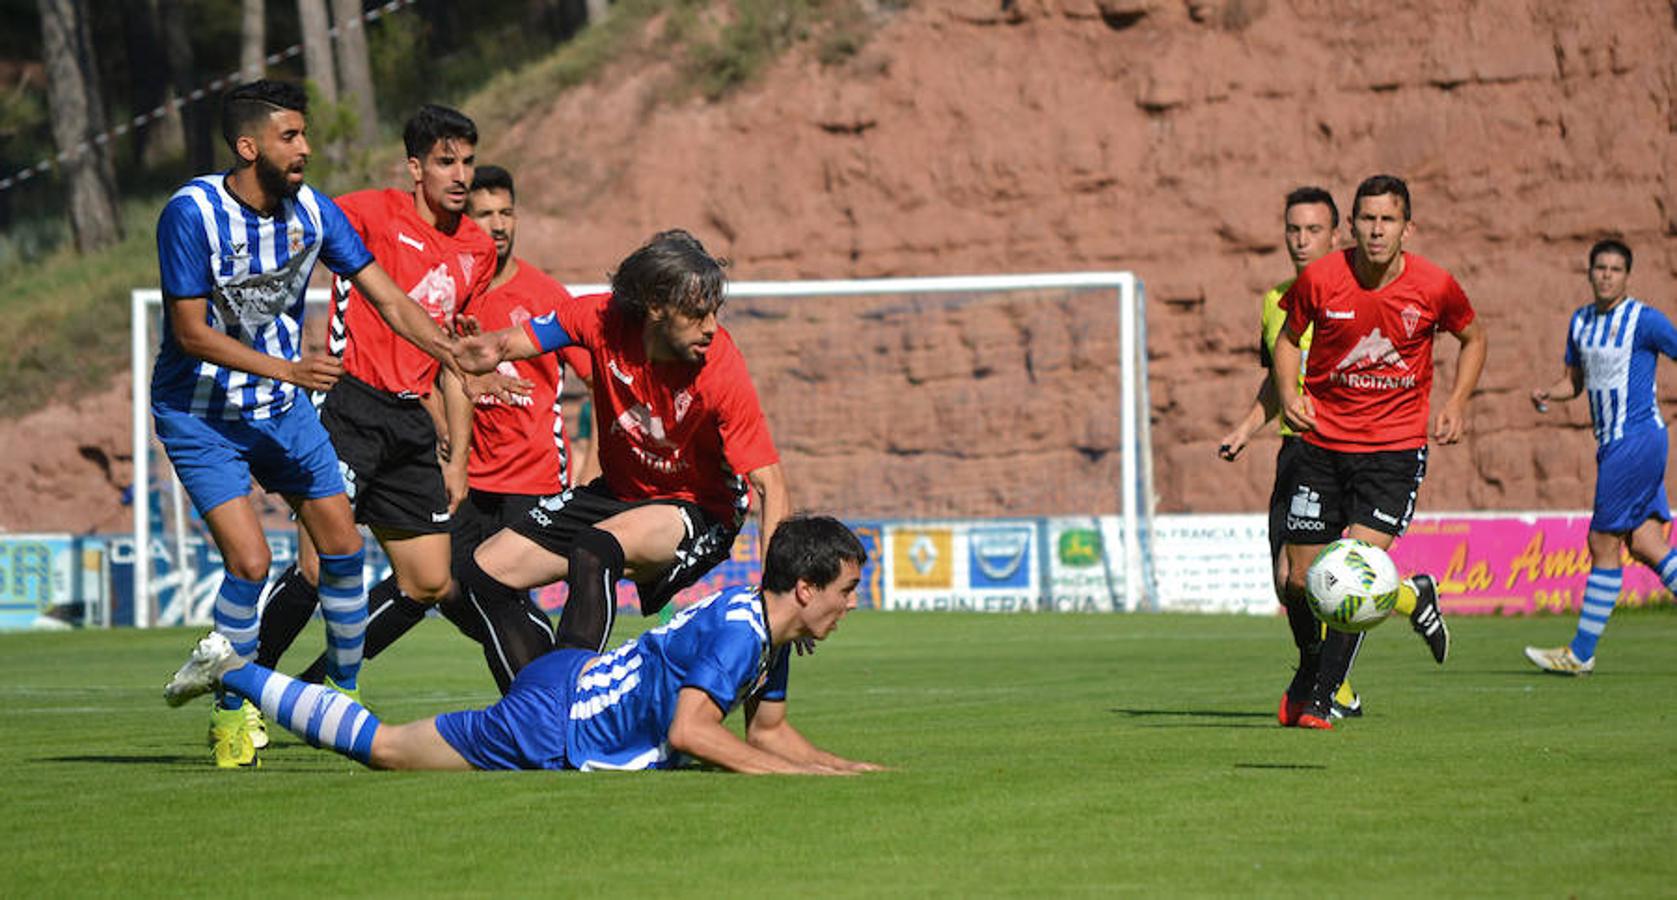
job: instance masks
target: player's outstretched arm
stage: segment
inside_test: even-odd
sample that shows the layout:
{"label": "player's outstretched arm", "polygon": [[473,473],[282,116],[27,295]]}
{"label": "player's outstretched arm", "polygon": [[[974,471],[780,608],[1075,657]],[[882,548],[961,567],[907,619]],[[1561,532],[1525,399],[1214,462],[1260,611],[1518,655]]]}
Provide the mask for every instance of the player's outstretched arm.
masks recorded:
{"label": "player's outstretched arm", "polygon": [[1313,430],[1315,423],[1313,409],[1308,396],[1303,393],[1300,386],[1300,374],[1303,363],[1303,355],[1299,343],[1299,337],[1289,325],[1282,328],[1275,343],[1271,379],[1280,401],[1281,411],[1290,426],[1299,431]]}
{"label": "player's outstretched arm", "polygon": [[1466,406],[1477,384],[1488,354],[1488,336],[1482,323],[1477,318],[1460,331],[1454,333],[1461,344],[1455,381],[1448,398],[1435,420],[1432,435],[1444,444],[1455,443],[1465,430]]}
{"label": "player's outstretched arm", "polygon": [[850,773],[883,771],[884,767],[867,762],[848,759],[818,748],[787,721],[785,701],[758,701],[754,699],[747,702],[747,740],[753,746],[794,762],[818,765],[837,772]]}
{"label": "player's outstretched arm", "polygon": [[452,351],[453,339],[443,327],[437,324],[421,306],[398,287],[385,271],[375,262],[364,267],[351,278],[352,283],[370,302],[394,332],[446,366],[454,366]]}
{"label": "player's outstretched arm", "polygon": [[1583,372],[1578,366],[1567,366],[1561,377],[1547,387],[1533,390],[1531,396],[1532,403],[1539,413],[1547,413],[1548,403],[1552,401],[1561,402],[1573,399],[1581,393],[1583,388]]}
{"label": "player's outstretched arm", "polygon": [[[459,339],[456,350],[456,357],[465,372],[473,374],[491,373],[501,361],[525,359],[539,355],[543,351],[522,327],[510,327],[494,331],[481,333],[463,332],[467,335]],[[470,323],[474,320],[462,317],[462,323]]]}
{"label": "player's outstretched arm", "polygon": [[443,368],[438,371],[437,384],[442,397],[443,419],[447,434],[446,453],[439,453],[451,513],[456,510],[468,494],[467,474],[472,430],[473,402],[460,377],[448,368]]}
{"label": "player's outstretched arm", "polygon": [[222,367],[287,382],[312,391],[328,391],[342,375],[342,365],[336,358],[325,355],[310,355],[294,361],[263,353],[210,326],[207,321],[207,298],[170,299],[169,313],[176,341],[184,353]]}
{"label": "player's outstretched arm", "polygon": [[723,711],[707,693],[698,688],[684,687],[678,696],[676,711],[667,735],[668,743],[671,749],[732,771],[749,774],[840,774],[821,766],[796,762],[758,748],[741,739],[722,724]]}

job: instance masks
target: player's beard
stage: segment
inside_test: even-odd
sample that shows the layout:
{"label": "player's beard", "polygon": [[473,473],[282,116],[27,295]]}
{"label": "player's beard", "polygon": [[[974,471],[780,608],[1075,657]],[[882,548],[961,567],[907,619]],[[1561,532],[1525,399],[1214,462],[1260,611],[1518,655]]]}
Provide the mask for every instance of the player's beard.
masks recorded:
{"label": "player's beard", "polygon": [[301,181],[294,185],[288,180],[286,170],[274,165],[266,158],[259,155],[254,163],[256,178],[265,192],[274,197],[290,197],[295,195],[301,185]]}

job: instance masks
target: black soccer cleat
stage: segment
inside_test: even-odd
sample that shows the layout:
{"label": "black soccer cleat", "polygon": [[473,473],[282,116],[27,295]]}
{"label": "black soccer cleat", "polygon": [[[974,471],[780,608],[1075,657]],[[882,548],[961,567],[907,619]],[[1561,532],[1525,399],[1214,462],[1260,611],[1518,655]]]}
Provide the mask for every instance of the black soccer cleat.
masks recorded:
{"label": "black soccer cleat", "polygon": [[1436,663],[1442,665],[1446,660],[1450,646],[1450,634],[1442,613],[1438,606],[1436,585],[1430,575],[1416,574],[1410,579],[1416,594],[1416,606],[1409,619],[1413,629],[1427,644]]}

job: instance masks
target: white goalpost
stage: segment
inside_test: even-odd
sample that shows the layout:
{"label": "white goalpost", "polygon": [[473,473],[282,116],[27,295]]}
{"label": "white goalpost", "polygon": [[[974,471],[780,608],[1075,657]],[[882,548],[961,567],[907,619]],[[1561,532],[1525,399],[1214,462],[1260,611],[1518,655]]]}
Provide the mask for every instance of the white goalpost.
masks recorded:
{"label": "white goalpost", "polygon": [[[820,508],[846,519],[937,524],[955,520],[1040,521],[1030,540],[1044,573],[1069,521],[1107,546],[1098,583],[1111,595],[1097,606],[1060,605],[1045,574],[1020,590],[1040,593],[1038,608],[1092,608],[1132,611],[1156,608],[1149,543],[1153,504],[1143,283],[1130,271],[812,281],[730,282],[724,321],[745,354],[788,468],[798,459],[801,430],[854,430],[891,447],[869,449],[872,468],[851,474],[844,459],[817,461],[887,488],[865,506],[830,497]],[[196,573],[188,500],[152,437],[149,388],[162,305],[160,290],[143,288],[132,291],[134,624],[144,628],[206,619],[215,587]],[[1075,435],[1040,427],[1034,469],[1019,472],[1009,459],[963,459],[966,449],[935,445],[940,415],[1007,420],[1033,403],[1053,406],[1063,419],[1085,423]],[[884,412],[828,401],[852,394],[851,383],[873,379],[875,392],[912,405],[918,397],[937,409],[905,425]],[[796,366],[813,334],[827,335],[846,350],[807,366],[811,370],[765,383],[774,365]],[[998,542],[974,536],[959,569],[995,575],[984,552]],[[308,292],[310,332],[322,324],[327,291]],[[988,353],[965,373],[944,371],[953,356]],[[905,448],[899,435],[914,426],[933,435]],[[152,507],[156,488],[167,529],[161,534]],[[894,467],[892,453],[913,463],[912,470],[879,472]],[[606,290],[607,285],[569,285],[576,295]],[[829,405],[834,419],[812,420],[813,408]],[[1021,386],[1047,396],[1020,396]],[[168,564],[160,576],[153,557]],[[879,546],[882,565],[890,550]]]}

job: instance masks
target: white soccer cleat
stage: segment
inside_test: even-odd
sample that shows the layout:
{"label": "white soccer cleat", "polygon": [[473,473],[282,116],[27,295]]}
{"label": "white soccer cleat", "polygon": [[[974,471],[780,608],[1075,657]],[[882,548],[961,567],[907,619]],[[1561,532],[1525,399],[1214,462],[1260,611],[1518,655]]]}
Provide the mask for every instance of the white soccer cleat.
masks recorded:
{"label": "white soccer cleat", "polygon": [[170,706],[179,706],[191,699],[214,690],[223,674],[242,663],[225,636],[217,632],[213,632],[200,640],[190,656],[164,688],[164,698]]}
{"label": "white soccer cleat", "polygon": [[1591,674],[1594,667],[1594,657],[1588,660],[1579,660],[1567,646],[1552,648],[1542,648],[1527,646],[1524,653],[1530,661],[1544,671],[1548,672],[1578,676]]}

